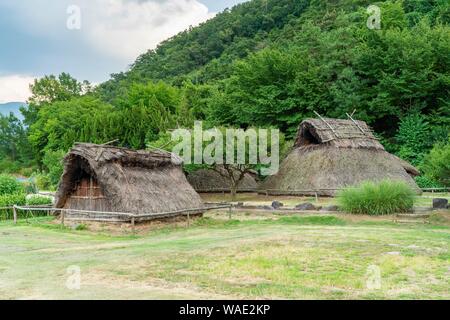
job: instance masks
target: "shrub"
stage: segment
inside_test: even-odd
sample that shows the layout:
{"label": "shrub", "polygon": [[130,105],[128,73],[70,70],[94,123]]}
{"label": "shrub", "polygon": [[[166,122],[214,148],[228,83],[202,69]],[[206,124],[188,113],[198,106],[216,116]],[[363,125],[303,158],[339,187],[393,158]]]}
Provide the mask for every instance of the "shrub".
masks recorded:
{"label": "shrub", "polygon": [[4,195],[15,194],[23,192],[23,187],[21,183],[17,181],[14,177],[7,175],[2,174],[1,176],[0,174],[0,195]]}
{"label": "shrub", "polygon": [[34,194],[38,193],[38,189],[36,184],[34,180],[32,179],[26,180],[28,181],[23,182],[23,187],[26,194]]}
{"label": "shrub", "polygon": [[439,143],[435,145],[429,154],[425,157],[422,169],[428,178],[436,181],[445,186],[450,186],[450,139],[446,144],[442,143]]}
{"label": "shrub", "polygon": [[32,177],[35,182],[36,186],[39,190],[47,190],[52,191],[56,188],[52,185],[49,175],[41,172],[37,172],[33,174]]}
{"label": "shrub", "polygon": [[18,162],[11,161],[11,160],[4,157],[1,159],[0,160],[0,172],[7,173],[15,173],[19,171],[20,170],[20,166]]}
{"label": "shrub", "polygon": [[345,211],[354,214],[385,215],[402,212],[408,212],[413,208],[415,197],[416,196],[414,190],[404,182],[398,181],[384,180],[377,183],[367,181],[354,188],[348,188],[342,191],[338,195],[338,201],[341,208]]}
{"label": "shrub", "polygon": [[[22,193],[23,194],[14,194],[0,195],[0,208],[7,207],[11,207],[14,205],[26,205],[26,195]],[[13,212],[12,208],[7,210],[0,210],[0,220],[11,219],[13,218]]]}
{"label": "shrub", "polygon": [[422,175],[415,178],[415,180],[418,186],[423,189],[426,188],[441,188],[442,186],[441,184],[434,180]]}
{"label": "shrub", "polygon": [[34,195],[28,197],[26,203],[30,206],[46,205],[50,205],[52,204],[52,200],[48,197],[36,195]]}
{"label": "shrub", "polygon": [[[28,197],[23,193],[18,194],[0,195],[0,208],[12,207],[13,205],[22,206],[28,205],[29,206],[48,205],[52,205],[52,200],[47,197],[33,195]],[[9,220],[13,219],[13,209],[4,209],[0,211],[0,220]],[[40,216],[45,216],[49,213],[46,211],[33,211],[31,215],[35,217]],[[28,215],[29,218],[31,216],[29,212],[18,210],[18,219],[23,218]]]}

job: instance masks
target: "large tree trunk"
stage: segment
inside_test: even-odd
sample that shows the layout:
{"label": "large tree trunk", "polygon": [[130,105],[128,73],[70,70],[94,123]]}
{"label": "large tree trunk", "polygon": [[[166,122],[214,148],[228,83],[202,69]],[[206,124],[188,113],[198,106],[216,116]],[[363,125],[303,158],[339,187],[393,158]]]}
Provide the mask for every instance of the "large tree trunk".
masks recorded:
{"label": "large tree trunk", "polygon": [[237,183],[232,182],[230,187],[231,193],[231,197],[232,201],[236,201],[237,197]]}

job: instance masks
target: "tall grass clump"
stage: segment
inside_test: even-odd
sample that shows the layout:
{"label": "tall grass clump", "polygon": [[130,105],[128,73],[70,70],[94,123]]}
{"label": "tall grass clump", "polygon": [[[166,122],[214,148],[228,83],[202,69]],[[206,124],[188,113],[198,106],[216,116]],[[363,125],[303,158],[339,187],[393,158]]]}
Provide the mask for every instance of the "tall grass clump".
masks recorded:
{"label": "tall grass clump", "polygon": [[0,174],[0,195],[8,195],[22,193],[24,192],[24,189],[21,183],[19,182],[12,176],[4,174]]}
{"label": "tall grass clump", "polygon": [[391,214],[411,211],[413,207],[416,195],[413,189],[405,183],[401,181],[384,180],[380,182],[364,182],[358,186],[342,190],[338,195],[338,203],[343,211],[354,214],[379,215],[387,215]]}

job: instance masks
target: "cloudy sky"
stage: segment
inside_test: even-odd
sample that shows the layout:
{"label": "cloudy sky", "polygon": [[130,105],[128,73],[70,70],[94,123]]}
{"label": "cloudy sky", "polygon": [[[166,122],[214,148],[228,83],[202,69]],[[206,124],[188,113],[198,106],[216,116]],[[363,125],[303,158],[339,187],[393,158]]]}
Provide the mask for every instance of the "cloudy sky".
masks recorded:
{"label": "cloudy sky", "polygon": [[25,101],[29,94],[28,85],[34,78],[49,74],[58,74],[62,72],[68,72],[80,80],[88,80],[94,83],[102,82],[108,78],[109,74],[125,70],[137,56],[156,46],[160,42],[193,25],[194,26],[214,16],[217,12],[247,0],[57,0],[0,0],[0,103],[15,101]]}

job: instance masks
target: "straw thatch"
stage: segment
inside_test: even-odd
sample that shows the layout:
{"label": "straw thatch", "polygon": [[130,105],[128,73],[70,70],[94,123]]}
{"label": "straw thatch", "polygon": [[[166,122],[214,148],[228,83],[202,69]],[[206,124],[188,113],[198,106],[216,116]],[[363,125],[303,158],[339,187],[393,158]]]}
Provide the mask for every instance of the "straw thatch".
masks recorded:
{"label": "straw thatch", "polygon": [[[210,169],[200,169],[188,174],[187,178],[189,182],[196,191],[201,193],[218,192],[231,192],[230,183],[229,179],[226,178],[226,173],[225,169],[221,168],[216,169],[222,171],[222,174],[214,170]],[[256,172],[249,172],[251,173],[246,173],[244,177],[240,182],[237,189],[237,192],[255,192],[258,187],[257,176]],[[235,170],[234,174],[236,178],[240,175],[240,172],[236,171]]]}
{"label": "straw thatch", "polygon": [[135,151],[111,146],[88,144],[76,144],[72,150],[66,155],[64,171],[56,197],[56,207],[82,210],[145,214],[153,214],[183,210],[204,208],[200,197],[187,182],[181,167],[183,161],[172,154],[160,151]]}
{"label": "straw thatch", "polygon": [[361,121],[334,119],[308,119],[301,123],[293,150],[282,163],[277,174],[268,178],[261,186],[261,190],[268,190],[270,194],[289,194],[308,195],[317,193],[326,196],[334,196],[341,189],[349,186],[353,186],[367,180],[376,181],[387,179],[399,180],[404,181],[420,193],[419,189],[412,177],[419,174],[418,170],[406,162],[388,153],[377,139],[366,123]]}

